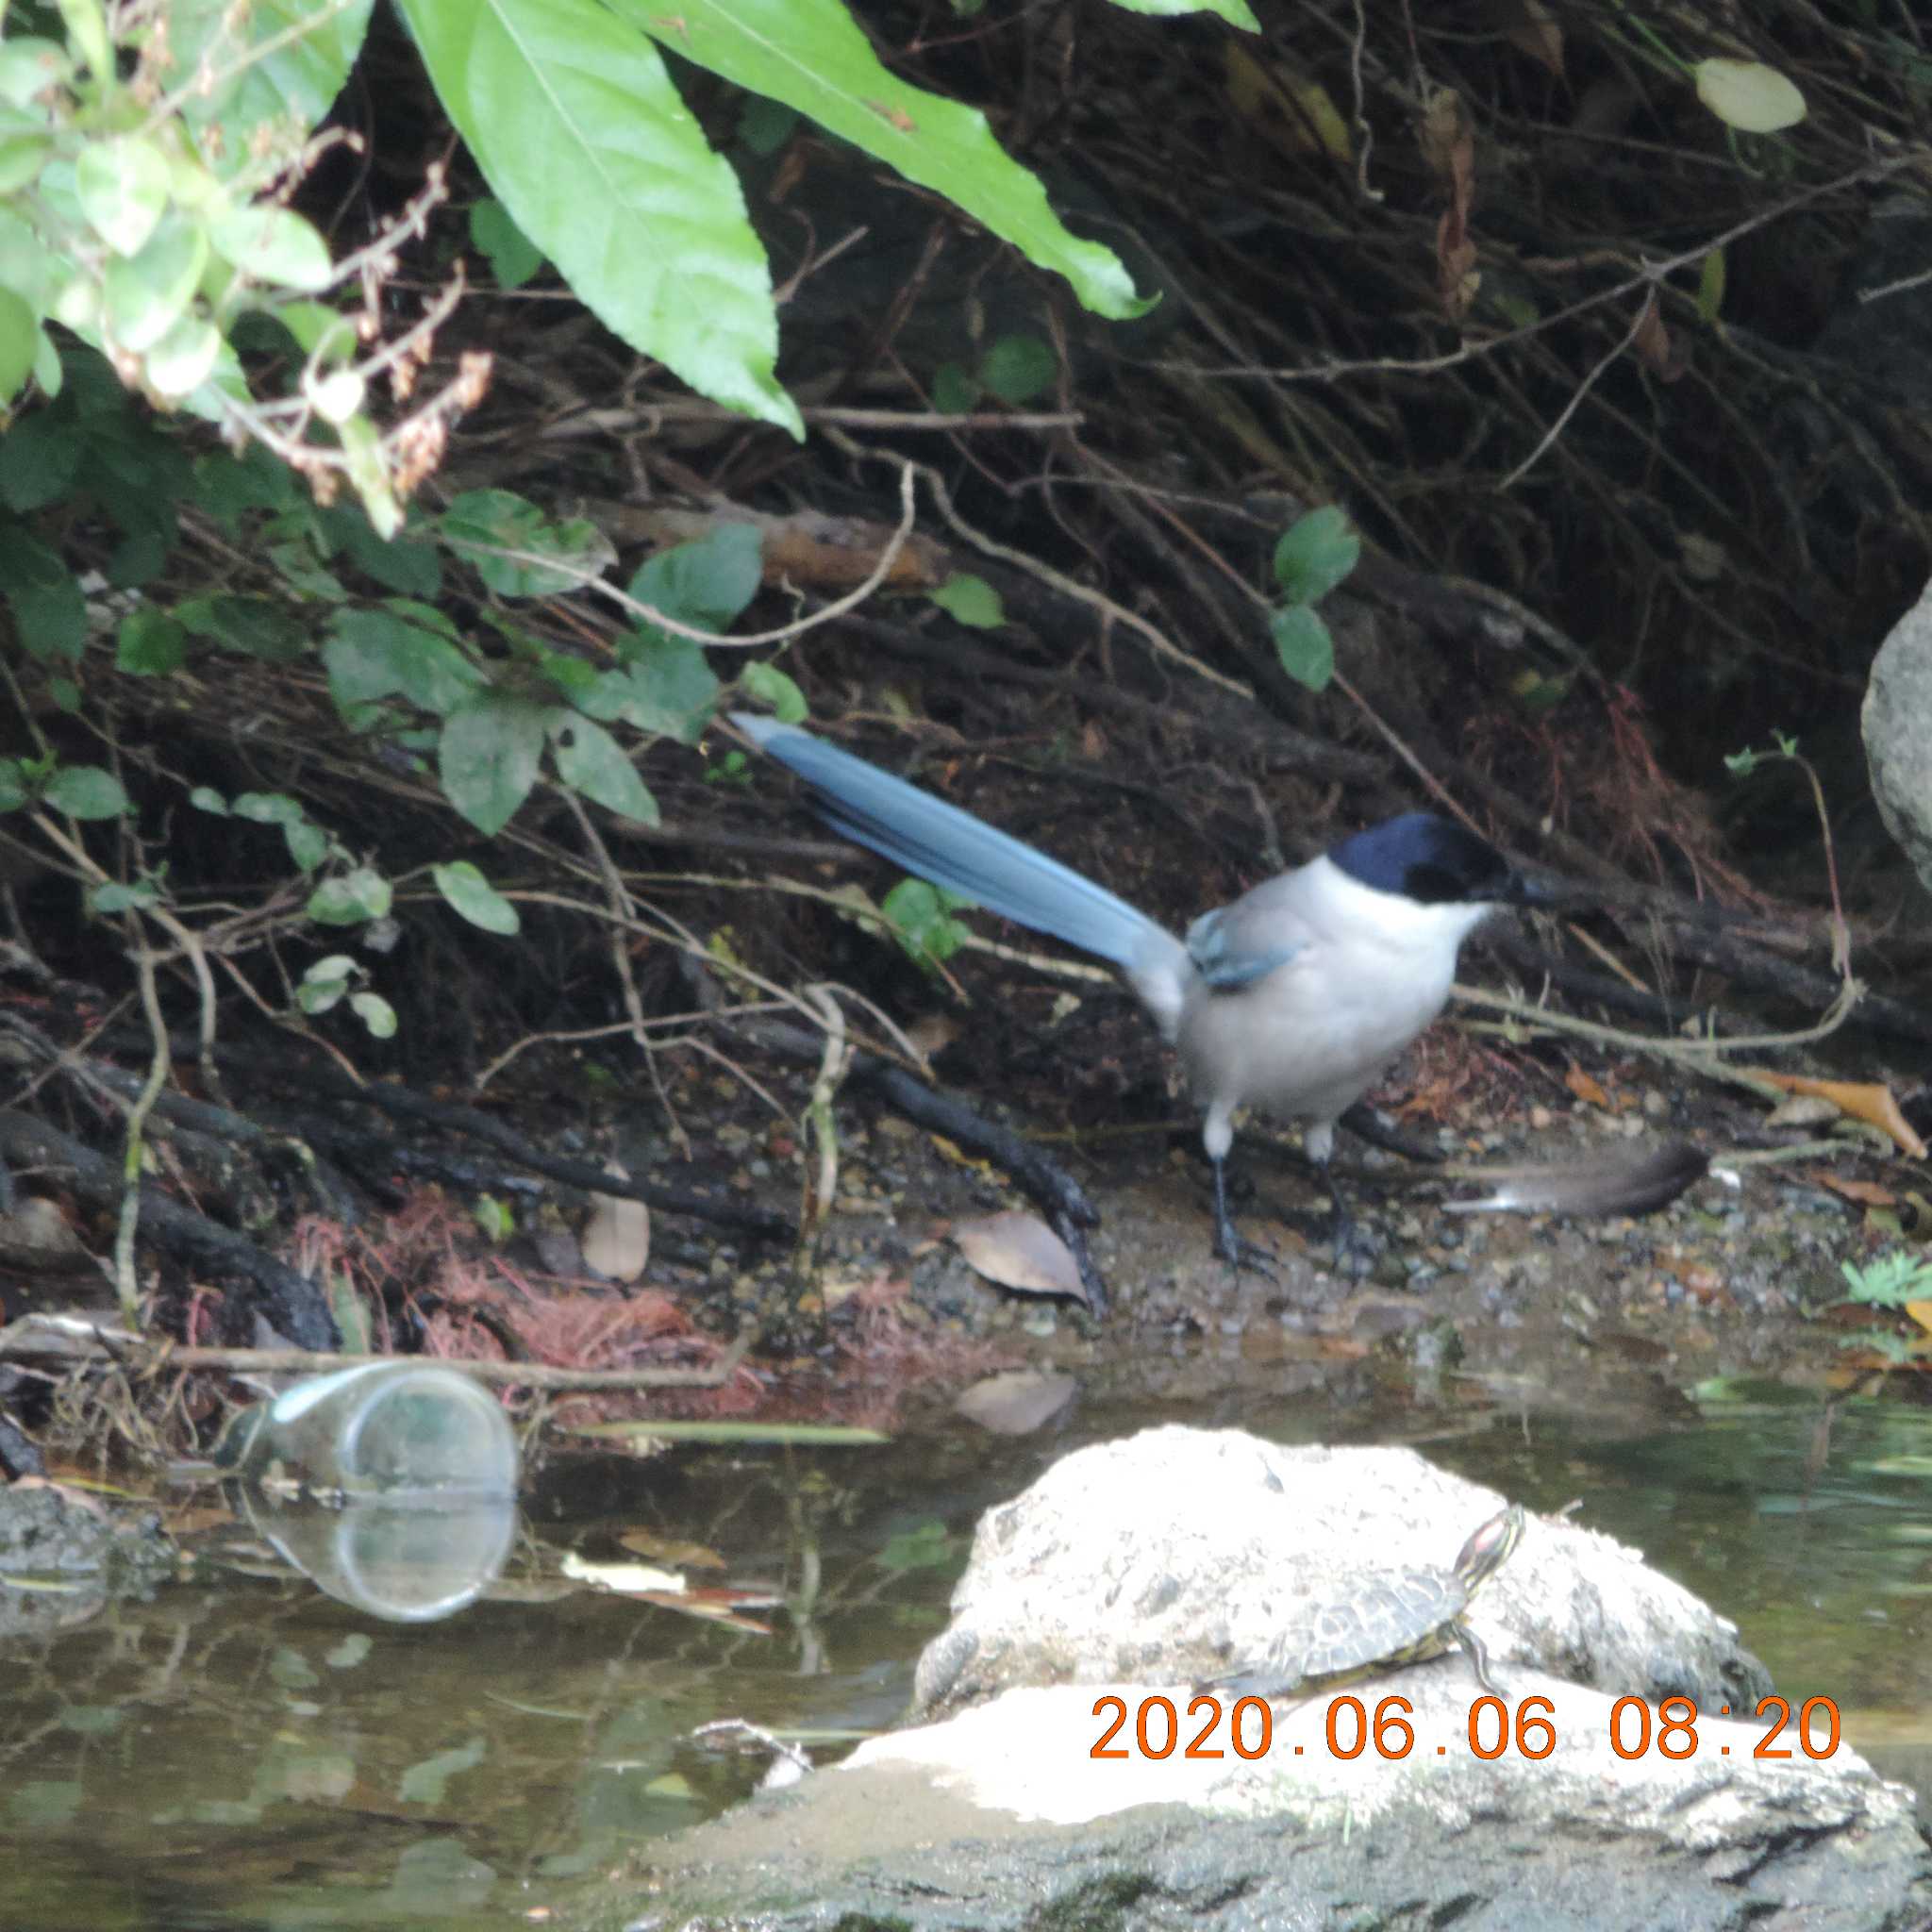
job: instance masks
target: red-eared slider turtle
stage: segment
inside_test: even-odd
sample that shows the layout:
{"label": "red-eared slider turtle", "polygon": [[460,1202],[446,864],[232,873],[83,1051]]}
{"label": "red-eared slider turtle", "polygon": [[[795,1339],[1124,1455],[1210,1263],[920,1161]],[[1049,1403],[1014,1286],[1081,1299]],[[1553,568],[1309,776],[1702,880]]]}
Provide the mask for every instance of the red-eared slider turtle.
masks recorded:
{"label": "red-eared slider turtle", "polygon": [[1272,1642],[1260,1662],[1205,1687],[1241,1696],[1277,1697],[1308,1688],[1363,1676],[1377,1669],[1423,1660],[1460,1644],[1484,1690],[1493,1693],[1485,1647],[1463,1618],[1470,1601],[1512,1552],[1524,1531],[1524,1511],[1517,1504],[1485,1522],[1467,1540],[1450,1570],[1406,1569],[1368,1572],[1356,1578],[1343,1595],[1307,1605]]}

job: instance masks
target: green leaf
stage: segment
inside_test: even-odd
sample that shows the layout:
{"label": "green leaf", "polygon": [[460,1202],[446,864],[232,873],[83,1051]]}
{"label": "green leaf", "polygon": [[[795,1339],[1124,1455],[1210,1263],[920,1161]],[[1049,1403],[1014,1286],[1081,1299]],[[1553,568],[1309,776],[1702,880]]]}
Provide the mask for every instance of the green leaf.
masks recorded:
{"label": "green leaf", "polygon": [[609,0],[611,10],[653,35],[678,55],[754,92],[785,102],[924,187],[935,190],[1041,266],[1065,275],[1083,306],[1117,320],[1143,313],[1150,305],[1137,297],[1127,272],[1110,249],[1074,237],[1053,214],[1040,180],[1003,153],[981,112],[910,86],[881,64],[860,26],[840,0],[687,0],[669,10],[654,0]]}
{"label": "green leaf", "polygon": [[352,956],[339,954],[326,957],[310,964],[296,989],[296,1004],[303,1012],[312,1017],[325,1013],[341,1001],[361,970]]}
{"label": "green leaf", "polygon": [[94,766],[62,766],[53,776],[44,791],[47,803],[58,811],[78,820],[100,820],[117,816],[128,810],[128,800],[120,780],[105,769]]}
{"label": "green leaf", "polygon": [[39,320],[26,301],[11,288],[0,287],[0,405],[9,404],[24,387],[33,371],[40,338]]}
{"label": "green leaf", "polygon": [[444,717],[484,685],[483,674],[449,641],[384,609],[340,609],[330,621],[330,638],[322,650],[333,698],[341,709],[399,694],[423,709]]}
{"label": "green leaf", "polygon": [[359,867],[345,874],[324,881],[310,896],[305,908],[308,917],[316,923],[328,925],[351,925],[387,917],[392,903],[392,891],[388,881],[371,868]]}
{"label": "green leaf", "polygon": [[363,991],[350,994],[349,1005],[360,1019],[373,1038],[383,1040],[393,1038],[398,1028],[397,1015],[390,1003],[380,995],[371,991]]}
{"label": "green leaf", "polygon": [[212,85],[181,88],[180,116],[198,136],[197,150],[228,179],[258,167],[256,143],[261,129],[285,129],[301,140],[322,121],[341,93],[364,39],[374,0],[345,0],[338,7],[314,0],[255,0],[240,8],[230,0],[168,0],[167,31],[175,85],[206,70]]}
{"label": "green leaf", "polygon": [[922,879],[907,878],[887,894],[880,908],[892,928],[893,936],[915,961],[927,969],[956,954],[971,936],[969,928],[950,915],[954,908],[971,902]]}
{"label": "green leaf", "polygon": [[989,629],[998,627],[1006,623],[1003,601],[997,590],[980,576],[965,573],[956,573],[928,594],[931,601],[953,616],[956,621],[969,627]]}
{"label": "green leaf", "polygon": [[[620,655],[628,661],[623,670],[607,674],[600,683],[606,693],[617,696],[617,708],[608,712],[596,708],[595,715],[623,716],[641,732],[673,736],[684,743],[695,743],[708,726],[714,710],[720,686],[702,647],[691,641],[654,631],[633,633],[619,641]],[[582,708],[594,710],[587,701]]]}
{"label": "green leaf", "polygon": [[552,708],[485,691],[466,700],[447,719],[439,741],[439,771],[445,792],[458,812],[486,836],[493,836],[510,820],[536,781]]}
{"label": "green leaf", "polygon": [[132,257],[143,247],[158,225],[169,199],[170,174],[167,159],[159,148],[145,140],[125,138],[91,141],[82,150],[75,165],[75,187],[81,212],[89,224],[118,256]]}
{"label": "green leaf", "polygon": [[1705,257],[1701,267],[1696,304],[1698,315],[1707,325],[1716,325],[1721,315],[1725,291],[1727,264],[1725,249],[1712,248]]}
{"label": "green leaf", "polygon": [[335,275],[326,242],[310,223],[291,210],[257,203],[224,215],[210,224],[209,238],[216,253],[242,273],[274,288],[313,292],[327,287]]}
{"label": "green leaf", "polygon": [[471,207],[469,221],[470,242],[489,259],[496,284],[504,290],[515,290],[529,281],[543,264],[543,253],[524,234],[501,201],[488,196]]}
{"label": "green leaf", "polygon": [[980,362],[979,376],[986,389],[1009,405],[1021,405],[1053,387],[1058,375],[1058,361],[1051,346],[1042,339],[1032,334],[1017,333],[1000,337],[989,346]]}
{"label": "green leaf", "polygon": [[152,884],[141,883],[129,885],[108,883],[94,888],[88,895],[89,908],[98,915],[106,916],[135,908],[145,908],[158,902],[159,894]]}
{"label": "green leaf", "polygon": [[1333,640],[1325,622],[1308,604],[1294,604],[1275,611],[1271,620],[1271,630],[1282,667],[1290,676],[1317,692],[1326,688],[1334,674]]}
{"label": "green leaf", "polygon": [[118,346],[139,354],[153,348],[175,327],[195,292],[208,255],[208,238],[201,224],[175,212],[163,220],[140,252],[112,260],[106,271],[104,318],[108,332]]}
{"label": "green leaf", "polygon": [[106,11],[101,0],[58,0],[58,7],[70,40],[87,67],[98,80],[105,83],[112,80],[115,74],[114,49],[109,38]]}
{"label": "green leaf", "polygon": [[293,862],[304,874],[314,872],[329,856],[333,849],[333,841],[320,827],[305,821],[288,824],[283,826],[284,841]]}
{"label": "green leaf", "polygon": [[285,793],[245,792],[237,796],[231,804],[234,815],[251,823],[283,826],[303,823],[305,817],[304,808],[296,798]]}
{"label": "green leaf", "polygon": [[117,628],[116,670],[133,675],[165,675],[178,670],[187,658],[188,634],[184,627],[170,616],[145,606],[124,616]]}
{"label": "green leaf", "polygon": [[931,398],[934,410],[945,414],[962,414],[971,412],[980,400],[982,391],[976,380],[958,362],[948,360],[935,371],[931,386]]}
{"label": "green leaf", "polygon": [[515,935],[522,923],[516,907],[494,889],[477,867],[466,859],[433,866],[432,878],[445,900],[461,917],[485,931],[502,935]]}
{"label": "green leaf", "polygon": [[22,34],[0,43],[0,103],[17,108],[28,108],[48,90],[65,87],[74,70],[66,48],[53,40]]}
{"label": "green leaf", "polygon": [[661,360],[700,392],[804,437],[796,408],[775,380],[776,329],[767,262],[750,225],[736,173],[710,148],[643,35],[590,0],[398,0],[441,101],[495,194],[600,320],[635,350]]}
{"label": "green leaf", "polygon": [[1803,94],[1786,75],[1761,62],[1716,58],[1698,61],[1691,70],[1700,101],[1718,118],[1733,128],[1748,133],[1772,133],[1802,122],[1807,110]]}
{"label": "green leaf", "polygon": [[726,521],[714,526],[705,537],[656,554],[635,575],[627,590],[630,597],[677,621],[722,635],[756,596],[762,577],[762,533],[756,525]]}
{"label": "green leaf", "polygon": [[1278,541],[1273,563],[1277,583],[1291,603],[1313,605],[1320,602],[1351,574],[1359,560],[1360,541],[1341,508],[1328,505],[1301,516]]}
{"label": "green leaf", "polygon": [[321,513],[325,527],[340,541],[355,566],[376,583],[402,595],[433,601],[441,589],[441,563],[434,544],[403,537],[383,538],[358,508],[339,507]]}
{"label": "green leaf", "polygon": [[[483,490],[458,494],[438,521],[443,537],[465,556],[491,589],[505,597],[549,596],[571,591],[601,575],[616,558],[612,544],[595,525],[583,518],[553,523],[538,507],[509,491]],[[496,552],[521,553],[523,558],[557,558],[557,567],[500,555]]]}
{"label": "green leaf", "polygon": [[777,665],[765,661],[756,661],[746,665],[741,676],[741,687],[746,694],[771,706],[779,724],[795,724],[808,717],[808,707],[802,691],[794,680]]}
{"label": "green leaf", "polygon": [[800,118],[794,110],[781,103],[763,96],[747,95],[740,109],[736,132],[738,141],[756,158],[768,158],[783,146],[800,124]]}
{"label": "green leaf", "polygon": [[1175,17],[1195,12],[1209,12],[1217,15],[1233,25],[1253,31],[1259,31],[1259,24],[1243,0],[1114,0],[1124,10],[1158,17]]}
{"label": "green leaf", "polygon": [[311,646],[308,633],[290,611],[274,600],[218,593],[183,602],[175,608],[175,616],[194,635],[209,639],[218,645],[272,664],[284,665],[298,661]]}
{"label": "green leaf", "polygon": [[620,815],[649,826],[659,824],[658,808],[620,744],[599,724],[577,713],[567,713],[554,726],[558,772],[565,785]]}
{"label": "green leaf", "polygon": [[[26,512],[40,508],[71,491],[88,444],[55,409],[42,408],[19,415],[0,440],[0,501],[14,511]],[[0,312],[5,310],[6,293],[0,291]],[[4,332],[5,321],[0,318],[0,332]]]}
{"label": "green leaf", "polygon": [[36,787],[30,781],[23,761],[16,758],[0,758],[0,813],[14,810],[25,806],[34,795]]}
{"label": "green leaf", "polygon": [[17,584],[7,592],[16,619],[20,643],[32,656],[43,663],[59,659],[77,663],[86,647],[89,619],[85,598],[75,579],[63,573],[56,582]]}

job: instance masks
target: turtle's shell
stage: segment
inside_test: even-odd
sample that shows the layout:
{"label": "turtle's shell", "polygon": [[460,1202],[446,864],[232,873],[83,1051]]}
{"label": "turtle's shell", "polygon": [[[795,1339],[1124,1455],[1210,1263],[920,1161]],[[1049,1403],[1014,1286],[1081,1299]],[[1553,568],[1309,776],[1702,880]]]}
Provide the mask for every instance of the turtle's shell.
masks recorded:
{"label": "turtle's shell", "polygon": [[1309,1607],[1307,1616],[1282,1631],[1276,1646],[1284,1670],[1305,1679],[1339,1674],[1374,1663],[1413,1661],[1441,1653],[1456,1641],[1449,1625],[1468,1605],[1472,1590],[1450,1570],[1406,1570],[1368,1573],[1357,1578],[1348,1597]]}

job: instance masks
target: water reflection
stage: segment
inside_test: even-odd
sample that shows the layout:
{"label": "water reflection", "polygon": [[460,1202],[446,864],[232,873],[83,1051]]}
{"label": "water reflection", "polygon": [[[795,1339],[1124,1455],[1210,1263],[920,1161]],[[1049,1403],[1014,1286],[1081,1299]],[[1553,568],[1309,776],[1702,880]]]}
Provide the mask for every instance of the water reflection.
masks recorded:
{"label": "water reflection", "polygon": [[[723,1715],[827,1739],[891,1723],[905,1707],[913,1658],[942,1622],[978,1516],[1071,1447],[1180,1415],[1078,1410],[1054,1439],[994,1440],[962,1431],[861,1452],[719,1453],[650,1462],[579,1464],[545,1479],[504,1578],[461,1616],[439,1624],[379,1624],[284,1574],[173,1586],[75,1629],[0,1648],[10,1693],[0,1707],[0,1835],[34,1856],[0,1859],[0,1925],[34,1927],[408,1924],[555,1905],[575,1877],[597,1874],[748,1790],[760,1767],[693,1746],[689,1732]],[[1679,1424],[1629,1434],[1491,1408],[1406,1412],[1401,1434],[1445,1465],[1549,1510],[1580,1496],[1580,1521],[1626,1541],[1735,1620],[1789,1697],[1832,1696],[1851,1742],[1907,1779],[1921,1773],[1932,1674],[1921,1639],[1932,1557],[1924,1470],[1932,1467],[1932,1421],[1902,1404],[1727,1386],[1700,1391]],[[605,1561],[648,1543],[692,1582],[770,1587],[788,1610],[750,1624],[576,1589],[558,1574],[565,1548]],[[1274,1434],[1344,1441],[1369,1427],[1360,1411],[1319,1413],[1309,1405]]]}

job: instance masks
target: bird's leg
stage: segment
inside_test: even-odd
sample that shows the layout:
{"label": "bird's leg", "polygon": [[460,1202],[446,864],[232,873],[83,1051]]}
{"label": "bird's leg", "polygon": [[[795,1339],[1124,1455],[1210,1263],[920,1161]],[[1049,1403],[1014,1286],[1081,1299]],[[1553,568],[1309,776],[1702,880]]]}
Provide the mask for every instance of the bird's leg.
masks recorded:
{"label": "bird's leg", "polygon": [[1217,1257],[1230,1262],[1238,1271],[1244,1266],[1271,1280],[1274,1279],[1274,1257],[1240,1235],[1234,1226],[1226,1201],[1224,1156],[1210,1156],[1214,1189],[1215,1235],[1214,1251]]}
{"label": "bird's leg", "polygon": [[1355,1221],[1345,1204],[1339,1185],[1324,1158],[1319,1163],[1318,1172],[1328,1193],[1332,1208],[1329,1239],[1337,1273],[1359,1278],[1371,1273],[1379,1255],[1375,1238]]}

